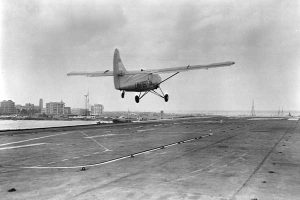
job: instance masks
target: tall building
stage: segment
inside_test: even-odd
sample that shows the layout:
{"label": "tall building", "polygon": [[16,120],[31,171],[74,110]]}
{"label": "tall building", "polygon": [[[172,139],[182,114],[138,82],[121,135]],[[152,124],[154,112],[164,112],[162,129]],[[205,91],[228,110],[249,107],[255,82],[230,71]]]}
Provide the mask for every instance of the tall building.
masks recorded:
{"label": "tall building", "polygon": [[51,115],[63,115],[64,113],[64,107],[65,103],[61,101],[62,102],[52,102],[46,103],[46,114]]}
{"label": "tall building", "polygon": [[41,97],[39,101],[39,105],[40,113],[42,111],[43,107],[43,99]]}
{"label": "tall building", "polygon": [[3,100],[5,101],[0,102],[0,114],[14,114],[16,113],[15,104],[12,100],[7,100],[9,101]]}
{"label": "tall building", "polygon": [[99,104],[93,104],[95,105],[91,106],[91,115],[98,116],[102,114],[103,113],[103,109],[104,109],[103,105]]}

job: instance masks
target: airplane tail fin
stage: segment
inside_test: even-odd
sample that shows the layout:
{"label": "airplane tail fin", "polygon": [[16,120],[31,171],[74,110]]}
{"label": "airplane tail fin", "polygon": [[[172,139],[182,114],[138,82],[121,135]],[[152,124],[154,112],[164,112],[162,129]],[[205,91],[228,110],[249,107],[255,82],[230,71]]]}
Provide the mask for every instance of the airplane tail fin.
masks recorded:
{"label": "airplane tail fin", "polygon": [[119,51],[118,49],[115,49],[113,61],[113,68],[114,80],[114,84],[116,89],[120,89],[120,76],[124,75],[127,72],[122,62]]}

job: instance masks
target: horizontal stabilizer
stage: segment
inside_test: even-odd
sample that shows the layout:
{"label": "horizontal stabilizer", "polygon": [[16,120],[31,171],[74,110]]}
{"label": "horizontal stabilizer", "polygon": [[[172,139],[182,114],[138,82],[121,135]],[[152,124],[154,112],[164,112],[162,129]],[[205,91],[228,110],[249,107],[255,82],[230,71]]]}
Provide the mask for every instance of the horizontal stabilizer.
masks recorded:
{"label": "horizontal stabilizer", "polygon": [[71,72],[66,75],[68,76],[82,76],[93,77],[108,76],[113,76],[113,72],[108,70],[104,70],[106,71],[102,71],[88,72],[83,72],[85,71],[77,72]]}

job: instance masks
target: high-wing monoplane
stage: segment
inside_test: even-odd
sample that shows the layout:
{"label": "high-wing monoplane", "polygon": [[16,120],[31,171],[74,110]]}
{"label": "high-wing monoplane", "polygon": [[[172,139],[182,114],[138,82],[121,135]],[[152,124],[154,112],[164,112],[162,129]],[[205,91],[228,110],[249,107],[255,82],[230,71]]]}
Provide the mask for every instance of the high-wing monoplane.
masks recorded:
{"label": "high-wing monoplane", "polygon": [[[175,67],[158,69],[148,70],[140,69],[142,70],[129,71],[125,68],[122,62],[119,51],[118,49],[115,49],[113,60],[113,71],[107,70],[103,71],[87,72],[71,72],[66,75],[71,76],[85,76],[89,77],[114,76],[114,83],[115,89],[122,91],[121,96],[123,99],[125,96],[125,92],[139,92],[139,95],[134,96],[137,104],[144,96],[150,92],[162,98],[168,103],[169,95],[164,93],[161,88],[160,85],[172,77],[182,72],[193,70],[214,68],[221,67],[230,66],[236,63],[235,62],[230,61],[205,65],[189,65],[181,67]],[[162,73],[173,73],[172,75],[164,79],[162,79],[160,75],[158,75]]]}

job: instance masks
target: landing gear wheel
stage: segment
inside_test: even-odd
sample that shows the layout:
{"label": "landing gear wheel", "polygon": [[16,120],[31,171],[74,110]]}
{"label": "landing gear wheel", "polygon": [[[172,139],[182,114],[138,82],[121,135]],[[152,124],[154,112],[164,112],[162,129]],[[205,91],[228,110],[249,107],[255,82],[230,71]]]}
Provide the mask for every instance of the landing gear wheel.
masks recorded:
{"label": "landing gear wheel", "polygon": [[125,94],[124,90],[121,94],[121,98],[124,98]]}
{"label": "landing gear wheel", "polygon": [[139,103],[140,98],[139,100],[139,96],[136,95],[135,98],[136,103]]}
{"label": "landing gear wheel", "polygon": [[168,102],[169,98],[169,95],[167,94],[165,94],[164,97],[165,102]]}

